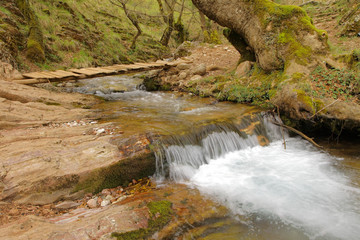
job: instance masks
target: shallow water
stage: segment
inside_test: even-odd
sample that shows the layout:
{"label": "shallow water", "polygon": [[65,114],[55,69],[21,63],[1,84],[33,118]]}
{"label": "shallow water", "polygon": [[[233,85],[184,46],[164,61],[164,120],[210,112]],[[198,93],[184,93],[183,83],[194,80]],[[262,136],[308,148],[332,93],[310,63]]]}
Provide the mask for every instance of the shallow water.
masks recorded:
{"label": "shallow water", "polygon": [[[230,223],[213,227],[209,224],[209,229],[203,232],[200,239],[359,239],[360,233],[360,157],[360,144],[346,145],[337,149],[328,144],[327,151],[320,151],[302,139],[290,137],[285,134],[287,144],[284,150],[280,129],[271,124],[266,118],[250,120],[257,121],[259,129],[247,132],[237,125],[244,116],[256,111],[253,107],[229,103],[218,103],[211,99],[202,99],[187,94],[159,92],[146,92],[141,85],[141,81],[135,76],[113,76],[82,81],[83,86],[74,90],[104,97],[107,101],[95,107],[101,111],[103,121],[117,123],[123,130],[125,135],[144,133],[153,133],[171,136],[181,136],[164,143],[162,151],[158,156],[157,180],[169,179],[174,182],[184,183],[191,187],[199,189],[202,194],[215,200],[228,207],[233,214]],[[268,146],[260,147],[259,135],[265,136],[271,142]],[[192,239],[194,229],[182,235],[183,239]],[[227,127],[224,123],[230,123],[236,127]]]}
{"label": "shallow water", "polygon": [[[125,135],[129,135],[141,133],[155,132],[166,135],[177,134],[188,131],[192,128],[214,121],[228,121],[249,112],[254,111],[254,108],[249,106],[223,102],[219,103],[212,99],[202,99],[198,97],[183,93],[161,92],[147,92],[141,84],[142,80],[136,75],[123,75],[117,76],[105,77],[81,80],[80,87],[73,88],[72,91],[96,95],[104,98],[108,101],[93,107],[101,112],[103,122],[114,122],[121,126]],[[118,88],[127,90],[124,92],[113,92]]]}

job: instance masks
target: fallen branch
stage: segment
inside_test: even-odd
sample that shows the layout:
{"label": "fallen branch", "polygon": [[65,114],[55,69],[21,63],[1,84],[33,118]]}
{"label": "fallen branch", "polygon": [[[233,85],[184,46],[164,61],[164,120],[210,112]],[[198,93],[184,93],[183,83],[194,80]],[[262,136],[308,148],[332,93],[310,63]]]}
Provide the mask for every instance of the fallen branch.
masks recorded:
{"label": "fallen branch", "polygon": [[289,126],[279,123],[272,121],[270,122],[278,126],[286,128],[291,131],[299,135],[311,143],[318,148],[322,149],[323,147],[314,142],[311,138],[307,136],[303,133]]}
{"label": "fallen branch", "polygon": [[[286,143],[284,133],[283,128],[281,128],[281,132],[283,139],[284,148],[286,151]],[[280,107],[276,106],[277,108],[277,112],[279,119],[281,119],[280,114],[279,108]]]}
{"label": "fallen branch", "polygon": [[335,101],[330,104],[329,104],[318,111],[313,114],[310,118],[311,119],[312,118],[319,113],[328,107],[332,105],[338,101],[340,99],[336,99]]}

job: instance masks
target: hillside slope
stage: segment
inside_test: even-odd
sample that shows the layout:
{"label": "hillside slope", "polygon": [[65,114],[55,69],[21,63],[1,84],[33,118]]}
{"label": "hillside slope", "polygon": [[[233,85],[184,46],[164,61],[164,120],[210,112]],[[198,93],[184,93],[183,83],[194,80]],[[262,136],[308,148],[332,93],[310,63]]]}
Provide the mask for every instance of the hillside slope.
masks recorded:
{"label": "hillside slope", "polygon": [[[138,1],[128,1],[127,8],[132,16],[137,19],[142,29],[142,34],[137,41],[135,50],[130,48],[131,42],[137,31],[135,27],[126,16],[122,8],[113,4],[108,0],[89,0],[85,1],[65,0],[54,0],[50,1],[40,0],[5,0],[0,2],[0,61],[11,63],[15,67],[23,71],[43,69],[57,69],[67,67],[82,67],[108,65],[118,63],[126,63],[136,61],[145,61],[149,59],[156,59],[168,55],[168,48],[162,46],[159,42],[166,27],[158,6],[157,1],[153,0],[142,1],[140,5]],[[184,4],[182,22],[186,30],[196,34],[189,37],[193,39],[197,38],[200,28],[197,11],[190,1],[186,0]],[[29,55],[28,49],[33,28],[38,28],[41,32],[35,37],[40,38],[39,44],[43,49],[45,60],[41,58],[37,59]],[[181,6],[175,5],[174,19],[177,20]],[[27,17],[29,12],[33,12],[35,16]],[[169,46],[175,46],[174,39]],[[178,34],[173,30],[173,35]]]}

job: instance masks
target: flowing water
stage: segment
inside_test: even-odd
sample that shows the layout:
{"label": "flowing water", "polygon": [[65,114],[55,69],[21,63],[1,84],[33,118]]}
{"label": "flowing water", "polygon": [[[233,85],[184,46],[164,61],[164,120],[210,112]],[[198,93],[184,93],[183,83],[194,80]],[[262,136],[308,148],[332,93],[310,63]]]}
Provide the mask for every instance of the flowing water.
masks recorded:
{"label": "flowing water", "polygon": [[[248,115],[255,110],[244,105],[225,103],[217,103],[187,95],[144,91],[136,77],[126,76],[86,80],[84,87],[80,87],[75,91],[93,93],[111,100],[97,107],[102,109],[105,118],[121,125],[131,134],[140,131],[153,131],[165,136],[162,140],[158,142],[156,179],[160,181],[184,183],[201,191],[203,195],[214,199],[229,208],[233,214],[232,223],[202,235],[202,239],[360,239],[360,216],[359,159],[360,151],[357,145],[352,148],[351,155],[337,154],[333,151],[328,152],[318,150],[307,142],[297,137],[290,137],[270,122],[277,120],[274,117],[260,114]],[[102,90],[98,87],[104,81],[111,85],[121,82],[125,92]],[[286,140],[286,150],[283,144],[283,136]]]}

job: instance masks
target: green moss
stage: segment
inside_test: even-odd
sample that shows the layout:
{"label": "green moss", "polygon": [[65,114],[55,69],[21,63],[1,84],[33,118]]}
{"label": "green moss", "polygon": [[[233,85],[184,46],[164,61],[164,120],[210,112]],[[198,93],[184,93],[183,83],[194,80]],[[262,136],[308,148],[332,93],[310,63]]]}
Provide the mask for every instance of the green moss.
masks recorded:
{"label": "green moss", "polygon": [[43,36],[40,25],[38,21],[37,17],[33,10],[31,8],[28,0],[17,0],[16,3],[18,7],[22,13],[24,15],[29,27],[29,35],[27,43],[26,57],[32,61],[35,62],[44,62],[45,60],[45,53],[43,40]]}
{"label": "green moss", "polygon": [[288,50],[287,59],[285,60],[289,60],[295,58],[298,64],[306,65],[309,61],[311,57],[312,53],[311,47],[302,45],[294,36],[294,32],[288,29],[286,29],[278,35],[278,43],[281,44],[288,45]]}
{"label": "green moss", "polygon": [[88,192],[96,193],[106,188],[112,188],[120,185],[123,186],[127,186],[129,182],[133,179],[139,179],[145,177],[152,176],[155,172],[155,157],[153,153],[149,153],[147,154],[143,154],[139,156],[122,160],[116,163],[106,167],[95,170],[87,174],[87,176],[82,178],[76,186],[75,185],[74,191],[84,190]]}
{"label": "green moss", "polygon": [[207,43],[214,44],[221,44],[220,36],[219,35],[217,31],[216,30],[212,30],[209,32],[205,30],[203,33],[204,37],[204,41]]}
{"label": "green moss", "polygon": [[309,108],[306,110],[310,110],[311,109],[314,114],[316,110],[316,107],[312,98],[307,95],[304,90],[296,89],[293,90],[297,93],[297,100],[301,102],[306,106]]}
{"label": "green moss", "polygon": [[274,20],[282,21],[285,19],[291,18],[293,15],[298,14],[306,14],[305,11],[301,8],[297,6],[289,5],[281,5],[273,2],[269,0],[254,0],[255,4],[255,11],[257,15],[262,21],[261,21],[264,26],[265,26],[270,22]]}
{"label": "green moss", "polygon": [[41,62],[45,61],[45,55],[44,50],[39,42],[33,39],[30,39],[29,37],[27,44],[26,57],[31,60],[35,62]]}
{"label": "green moss", "polygon": [[124,240],[143,239],[147,238],[153,234],[161,229],[170,221],[172,212],[172,203],[166,200],[162,200],[164,201],[150,202],[147,206],[149,210],[150,218],[148,222],[148,228],[142,228],[138,230],[122,233],[117,233],[115,232],[110,235],[120,240]]}

